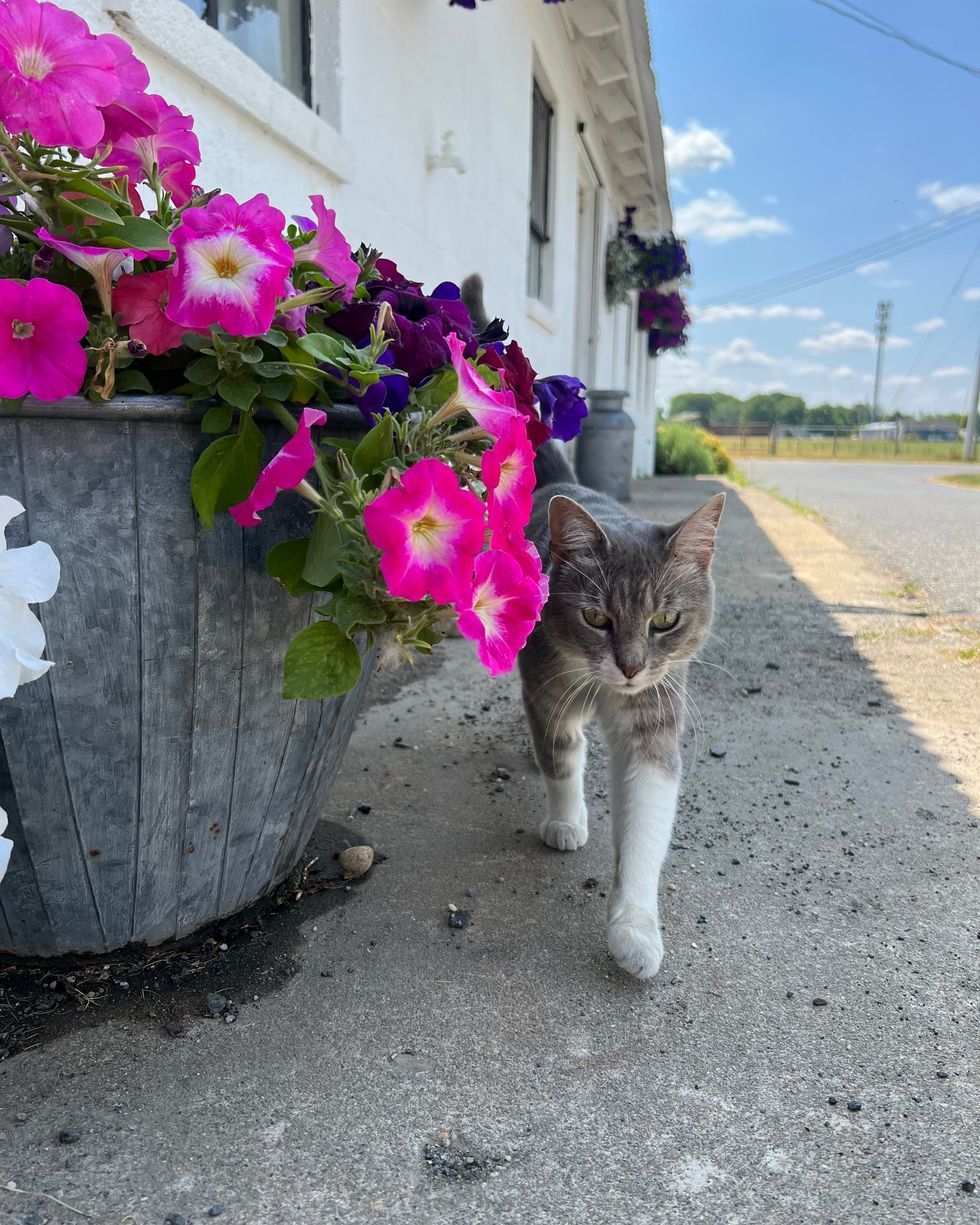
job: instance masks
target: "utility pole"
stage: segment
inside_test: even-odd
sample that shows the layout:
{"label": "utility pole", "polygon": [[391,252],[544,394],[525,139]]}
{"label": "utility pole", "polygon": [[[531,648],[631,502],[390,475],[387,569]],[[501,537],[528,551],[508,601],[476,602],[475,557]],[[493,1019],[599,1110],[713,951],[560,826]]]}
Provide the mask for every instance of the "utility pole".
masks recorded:
{"label": "utility pole", "polygon": [[978,402],[980,402],[980,344],[978,344],[976,367],[964,438],[963,458],[965,462],[974,460],[977,435],[978,419]]}
{"label": "utility pole", "polygon": [[885,300],[879,300],[876,307],[875,330],[877,345],[873,400],[873,413],[876,418],[880,417],[879,398],[884,349],[887,338],[892,308],[892,302]]}

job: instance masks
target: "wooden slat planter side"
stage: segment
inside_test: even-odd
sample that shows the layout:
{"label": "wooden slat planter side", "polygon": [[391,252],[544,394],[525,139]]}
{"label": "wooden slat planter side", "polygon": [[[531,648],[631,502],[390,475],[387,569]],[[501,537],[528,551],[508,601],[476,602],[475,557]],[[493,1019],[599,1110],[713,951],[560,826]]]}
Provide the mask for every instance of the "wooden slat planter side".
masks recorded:
{"label": "wooden slat planter side", "polygon": [[[370,660],[358,688],[342,700],[320,703],[285,702],[280,696],[282,656],[292,635],[313,619],[311,599],[293,600],[264,573],[264,556],[272,545],[308,529],[308,508],[298,499],[283,495],[256,530],[244,532],[225,516],[207,533],[196,520],[188,493],[190,469],[203,444],[195,415],[182,401],[141,398],[100,406],[77,400],[49,406],[28,404],[19,415],[0,417],[0,488],[28,508],[7,530],[10,546],[46,539],[63,563],[57,596],[39,609],[55,668],[0,706],[0,805],[7,810],[14,854],[0,889],[0,951],[33,955],[107,951],[136,941],[152,944],[183,935],[250,904],[290,873],[306,845],[344,751],[370,670]],[[328,425],[333,435],[363,431],[358,414],[334,408]],[[268,425],[269,453],[284,440],[277,426]]]}

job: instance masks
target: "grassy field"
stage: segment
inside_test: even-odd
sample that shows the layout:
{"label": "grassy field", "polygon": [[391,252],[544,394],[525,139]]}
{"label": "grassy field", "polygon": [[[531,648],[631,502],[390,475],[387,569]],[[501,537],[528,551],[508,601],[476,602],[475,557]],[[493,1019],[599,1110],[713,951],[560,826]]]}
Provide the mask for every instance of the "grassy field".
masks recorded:
{"label": "grassy field", "polygon": [[849,438],[780,438],[773,453],[768,436],[725,436],[720,439],[733,458],[825,459],[890,462],[962,462],[962,443],[902,441],[896,454],[894,441],[864,440]]}
{"label": "grassy field", "polygon": [[939,477],[935,478],[939,483],[964,488],[980,490],[980,472],[967,472],[964,473]]}

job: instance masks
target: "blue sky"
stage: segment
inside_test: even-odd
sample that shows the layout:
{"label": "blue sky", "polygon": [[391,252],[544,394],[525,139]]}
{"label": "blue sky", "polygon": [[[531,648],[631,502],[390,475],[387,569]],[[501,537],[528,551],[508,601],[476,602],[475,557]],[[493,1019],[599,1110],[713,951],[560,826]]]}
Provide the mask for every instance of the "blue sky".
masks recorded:
{"label": "blue sky", "polygon": [[[676,231],[687,239],[695,274],[689,297],[693,305],[875,241],[980,200],[980,80],[852,23],[809,0],[649,0],[654,63],[666,131]],[[881,406],[907,413],[964,411],[980,326],[980,219],[975,225],[874,266],[740,310],[697,314],[686,356],[660,362],[658,397],[663,403],[679,390],[725,390],[741,396],[777,388],[804,395],[810,403],[870,400],[874,355],[871,345],[876,301],[883,296],[895,303]],[[976,66],[980,64],[980,5],[974,0],[861,0],[862,6],[920,41]],[[966,266],[962,287],[950,294]]]}

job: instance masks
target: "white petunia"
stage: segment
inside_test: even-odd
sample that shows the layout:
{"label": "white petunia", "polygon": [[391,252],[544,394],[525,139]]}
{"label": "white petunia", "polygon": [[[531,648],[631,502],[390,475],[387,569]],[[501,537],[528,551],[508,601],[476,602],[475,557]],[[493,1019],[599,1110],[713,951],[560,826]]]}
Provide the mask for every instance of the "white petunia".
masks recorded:
{"label": "white petunia", "polygon": [[14,696],[19,685],[37,679],[51,667],[52,663],[41,658],[45,643],[43,627],[28,605],[49,600],[56,591],[60,577],[60,564],[48,544],[39,542],[20,548],[7,549],[5,535],[6,524],[25,510],[19,502],[8,496],[0,496],[0,699]]}

